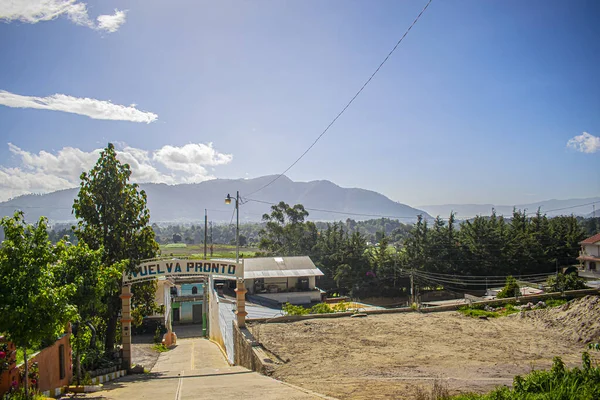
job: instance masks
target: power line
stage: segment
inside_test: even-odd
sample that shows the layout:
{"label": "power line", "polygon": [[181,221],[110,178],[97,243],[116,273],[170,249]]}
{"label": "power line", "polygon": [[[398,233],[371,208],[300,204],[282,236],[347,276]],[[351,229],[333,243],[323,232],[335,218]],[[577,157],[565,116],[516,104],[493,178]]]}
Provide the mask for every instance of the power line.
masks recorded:
{"label": "power line", "polygon": [[425,6],[395,45],[373,73],[345,106],[328,125],[325,129],[303,153],[287,168],[280,174],[263,186],[247,195],[252,195],[262,190],[270,185],[280,178],[300,161],[316,144],[328,131],[362,92],[388,60],[413,27],[417,22],[433,0],[429,0]]}
{"label": "power line", "polygon": [[[361,216],[382,218],[399,219],[416,219],[418,216],[396,216],[392,215],[372,214],[368,214],[348,212],[333,210],[321,209],[305,207],[305,210],[311,211],[322,212],[344,215],[353,216]],[[545,213],[562,210],[581,207],[590,205],[600,203],[600,201],[595,202],[556,209],[548,210],[543,213]],[[250,202],[256,202],[271,205],[275,205],[279,203],[276,203],[244,197],[245,201]],[[475,216],[473,217],[463,217],[462,216],[463,220],[476,218],[480,216]],[[525,216],[536,214],[532,212],[530,213],[524,213]],[[449,220],[449,218],[439,218],[445,221]],[[504,215],[499,215],[499,217],[504,217]],[[505,216],[509,218],[512,216]]]}

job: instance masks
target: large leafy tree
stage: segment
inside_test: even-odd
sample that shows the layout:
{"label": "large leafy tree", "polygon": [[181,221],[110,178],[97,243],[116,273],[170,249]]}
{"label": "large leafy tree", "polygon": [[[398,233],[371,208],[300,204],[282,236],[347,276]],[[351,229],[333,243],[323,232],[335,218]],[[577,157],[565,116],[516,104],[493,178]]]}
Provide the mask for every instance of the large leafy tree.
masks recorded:
{"label": "large leafy tree", "polygon": [[265,223],[265,227],[260,233],[260,239],[259,248],[267,253],[280,256],[287,256],[310,255],[317,241],[317,229],[314,223],[304,220],[309,214],[300,203],[292,207],[282,201],[278,204],[271,207],[271,214],[264,214],[262,219]]}
{"label": "large leafy tree", "polygon": [[[74,284],[63,284],[56,278],[58,271],[57,263],[61,252],[54,249],[48,237],[46,219],[42,217],[35,226],[25,223],[23,212],[18,212],[11,218],[5,217],[0,222],[0,226],[4,229],[5,238],[0,249],[0,322],[0,330],[11,341],[24,352],[25,370],[28,371],[27,350],[45,340],[52,339],[62,332],[70,318],[74,316],[76,310],[68,303],[75,290]],[[28,379],[25,379],[25,391],[28,392]]]}
{"label": "large leafy tree", "polygon": [[[138,185],[129,182],[131,170],[128,164],[123,164],[118,160],[114,146],[110,143],[101,153],[96,165],[87,173],[82,173],[79,193],[73,207],[78,223],[74,230],[78,238],[93,250],[102,249],[102,262],[108,266],[117,266],[120,273],[133,271],[141,259],[156,257],[159,247],[155,240],[154,232],[149,224],[150,218],[145,191],[139,189]],[[119,297],[122,281],[120,277],[108,282],[104,299],[106,306],[105,318],[106,322],[105,348],[108,352],[114,348],[120,302]],[[149,315],[156,310],[153,294],[156,286],[155,282],[133,285],[133,313],[139,315]]]}

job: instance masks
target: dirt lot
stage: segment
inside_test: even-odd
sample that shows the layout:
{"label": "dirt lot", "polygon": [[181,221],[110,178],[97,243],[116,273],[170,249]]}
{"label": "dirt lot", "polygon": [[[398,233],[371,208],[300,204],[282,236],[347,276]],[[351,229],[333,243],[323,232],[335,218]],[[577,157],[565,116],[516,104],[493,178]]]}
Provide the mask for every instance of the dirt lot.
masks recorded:
{"label": "dirt lot", "polygon": [[597,297],[589,297],[553,310],[534,311],[530,316],[519,314],[495,319],[483,320],[466,317],[456,312],[387,314],[383,315],[371,315],[365,318],[318,319],[290,323],[266,324],[251,328],[263,345],[282,359],[289,361],[275,369],[273,376],[284,381],[341,399],[362,399],[413,398],[416,385],[431,386],[436,378],[448,384],[451,393],[488,391],[499,385],[510,385],[515,375],[550,367],[553,356],[561,356],[567,365],[579,365],[585,341],[597,339],[600,334],[600,303]]}

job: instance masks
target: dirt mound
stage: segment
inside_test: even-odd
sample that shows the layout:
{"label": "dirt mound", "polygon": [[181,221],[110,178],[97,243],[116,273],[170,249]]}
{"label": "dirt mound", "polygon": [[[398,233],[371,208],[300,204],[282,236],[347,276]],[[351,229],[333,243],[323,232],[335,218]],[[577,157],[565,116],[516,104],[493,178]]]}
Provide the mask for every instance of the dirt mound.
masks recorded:
{"label": "dirt mound", "polygon": [[539,326],[546,328],[551,328],[557,330],[567,338],[577,342],[587,343],[591,342],[600,341],[600,296],[587,296],[585,297],[573,300],[559,307],[525,312],[521,312],[518,316],[522,319],[527,320],[531,319]]}

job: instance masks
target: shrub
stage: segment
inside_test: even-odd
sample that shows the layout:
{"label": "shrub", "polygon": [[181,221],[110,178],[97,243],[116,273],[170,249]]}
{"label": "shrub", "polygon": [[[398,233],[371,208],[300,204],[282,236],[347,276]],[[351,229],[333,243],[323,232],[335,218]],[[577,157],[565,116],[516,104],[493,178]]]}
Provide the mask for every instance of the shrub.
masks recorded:
{"label": "shrub", "polygon": [[282,308],[282,309],[286,315],[305,315],[309,313],[309,309],[303,308],[305,307],[293,305],[289,303],[285,303]]}
{"label": "shrub", "polygon": [[515,278],[511,276],[508,276],[506,280],[506,284],[504,288],[498,293],[496,297],[499,298],[504,298],[515,297],[517,293],[518,293],[520,288]]}
{"label": "shrub", "polygon": [[333,307],[333,311],[336,312],[347,312],[349,309],[349,303],[347,302],[342,302],[335,304]]}
{"label": "shrub", "polygon": [[560,292],[568,290],[577,290],[586,288],[585,280],[577,275],[576,273],[566,274],[560,274],[554,275],[549,277],[546,283],[550,291],[555,292]]}
{"label": "shrub", "polygon": [[310,309],[310,313],[313,314],[317,314],[332,313],[334,312],[330,306],[328,304],[324,303],[320,303],[315,305]]}
{"label": "shrub", "polygon": [[600,366],[592,366],[589,353],[585,352],[582,355],[582,368],[567,369],[560,357],[555,357],[552,368],[548,371],[534,371],[525,376],[515,376],[513,383],[513,388],[499,388],[487,394],[480,395],[476,394],[469,394],[456,396],[452,399],[461,400],[539,400],[556,399],[575,400],[600,399]]}

